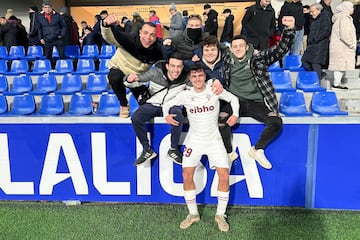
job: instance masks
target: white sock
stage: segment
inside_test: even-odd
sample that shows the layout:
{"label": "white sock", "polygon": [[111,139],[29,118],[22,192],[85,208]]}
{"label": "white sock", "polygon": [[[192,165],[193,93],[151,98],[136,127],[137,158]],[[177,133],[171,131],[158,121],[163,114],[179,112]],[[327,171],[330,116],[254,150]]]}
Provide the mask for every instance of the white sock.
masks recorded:
{"label": "white sock", "polygon": [[229,199],[229,191],[227,192],[218,191],[218,202],[216,215],[223,215],[225,214]]}
{"label": "white sock", "polygon": [[342,78],[344,73],[340,71],[334,71],[334,86],[339,86],[341,83]]}
{"label": "white sock", "polygon": [[199,215],[196,200],[196,190],[184,190],[184,196],[186,204],[188,208],[190,214],[193,215]]}

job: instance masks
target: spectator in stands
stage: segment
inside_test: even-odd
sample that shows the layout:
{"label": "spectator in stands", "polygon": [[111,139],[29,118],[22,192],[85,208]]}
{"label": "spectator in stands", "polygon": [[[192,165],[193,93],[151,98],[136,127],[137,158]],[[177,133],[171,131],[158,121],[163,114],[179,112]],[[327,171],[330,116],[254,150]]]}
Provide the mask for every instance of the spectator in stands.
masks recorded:
{"label": "spectator in stands", "polygon": [[210,34],[208,35],[212,35],[217,36],[218,24],[218,12],[213,9],[212,8],[210,4],[205,4],[203,8],[204,8],[204,12],[205,12],[208,18],[207,19],[205,22],[204,32]]}
{"label": "spectator in stands", "polygon": [[333,1],[329,0],[320,0],[320,4],[321,4],[323,8],[322,13],[326,14],[330,19],[332,18],[333,14],[333,12],[331,8],[331,2]]}
{"label": "spectator in stands", "polygon": [[[282,127],[282,120],[279,115],[278,104],[273,85],[268,74],[268,66],[282,58],[289,50],[295,36],[295,19],[291,16],[283,16],[282,21],[284,28],[280,42],[276,45],[270,48],[255,52],[254,48],[247,41],[246,37],[240,35],[234,36],[231,42],[231,53],[224,57],[224,70],[225,88],[239,98],[240,106],[240,111],[239,116],[247,117],[251,117],[266,125],[256,143],[249,151],[249,156],[257,161],[263,167],[267,169],[271,169],[272,165],[265,155],[264,151],[267,146],[279,133]],[[231,131],[229,131],[229,126],[225,125],[221,129],[225,144],[231,143],[225,139],[231,139]],[[225,147],[229,150],[232,146]],[[228,116],[233,115],[229,111]],[[225,106],[222,111],[226,112]]]}
{"label": "spectator in stands", "polygon": [[305,5],[303,6],[304,24],[304,31],[303,44],[301,52],[302,55],[306,49],[307,45],[308,33],[309,35],[310,30],[311,18],[310,11],[310,7],[309,5]]}
{"label": "spectator in stands", "polygon": [[[229,118],[228,123],[235,126],[238,118],[239,106],[238,99],[227,91],[223,91],[220,95],[214,95],[206,82],[206,73],[200,64],[194,64],[191,68],[189,74],[189,78],[193,86],[192,90],[183,91],[174,98],[163,105],[163,111],[166,121],[170,124],[174,125],[174,115],[169,110],[171,106],[175,106],[181,104],[185,105],[190,126],[185,142],[185,146],[182,172],[183,178],[184,197],[189,213],[187,217],[180,224],[180,229],[187,229],[194,223],[200,221],[200,218],[196,201],[196,188],[194,180],[194,176],[196,168],[201,165],[200,161],[203,154],[208,156],[210,168],[215,168],[218,175],[218,182],[217,189],[218,203],[215,217],[215,221],[218,225],[219,230],[225,232],[229,231],[229,224],[227,223],[225,214],[229,199],[229,161],[228,163],[225,149],[220,139],[220,134],[216,126],[217,119],[219,112],[219,99],[222,99],[230,103],[234,114]],[[201,114],[193,109],[205,109]]]}
{"label": "spectator in stands", "polygon": [[149,13],[149,21],[155,24],[157,28],[157,36],[160,40],[161,39],[163,38],[162,29],[162,25],[161,25],[159,17],[157,15],[155,10],[150,10]]}
{"label": "spectator in stands", "polygon": [[169,30],[169,37],[172,38],[182,32],[183,27],[182,25],[183,23],[181,14],[178,12],[176,7],[174,3],[171,3],[169,10],[171,16],[170,19],[170,24],[169,26],[165,26],[163,27],[167,30]]}
{"label": "spectator in stands", "polygon": [[[120,117],[126,118],[129,117],[129,110],[128,101],[126,97],[126,89],[123,82],[124,76],[131,73],[140,73],[146,71],[157,61],[163,59],[161,40],[157,39],[156,34],[156,26],[152,23],[145,23],[138,33],[125,33],[120,31],[117,26],[119,21],[115,15],[111,15],[104,19],[101,27],[101,31],[105,40],[117,47],[117,49],[114,55],[111,59],[109,63],[110,72],[108,76],[109,82],[120,102],[121,107],[120,110]],[[144,87],[130,89],[136,98],[139,96],[144,89]]]}
{"label": "spectator in stands", "polygon": [[29,15],[30,22],[28,38],[29,40],[29,45],[41,45],[38,33],[38,26],[37,19],[39,14],[38,7],[36,6],[31,6],[28,11]]}
{"label": "spectator in stands", "polygon": [[101,20],[103,20],[109,15],[107,10],[102,10],[99,15],[100,15]]}
{"label": "spectator in stands", "polygon": [[14,12],[13,9],[7,9],[5,16],[5,17],[8,21],[10,17],[13,16],[14,16]]}
{"label": "spectator in stands", "polygon": [[3,36],[1,29],[6,25],[7,21],[5,18],[6,17],[0,17],[0,46],[4,46],[4,42],[2,41],[4,41]]}
{"label": "spectator in stands", "polygon": [[123,17],[122,17],[120,25],[120,27],[123,32],[130,33],[132,28],[132,24],[130,20],[131,19],[129,19],[125,16]]}
{"label": "spectator in stands", "polygon": [[22,20],[18,18],[14,17],[16,16],[11,16],[10,19],[12,18],[17,20],[17,28],[18,44],[25,47],[25,52],[27,51],[29,44],[28,34],[25,27],[22,23]]}
{"label": "spectator in stands", "polygon": [[82,47],[85,45],[91,45],[96,44],[95,41],[95,33],[94,35],[93,30],[90,25],[85,28],[84,35],[81,39],[80,37],[81,48]]}
{"label": "spectator in stands", "polygon": [[185,30],[187,24],[188,18],[188,10],[183,10],[182,15],[182,30]]}
{"label": "spectator in stands", "polygon": [[72,38],[73,40],[72,25],[73,19],[70,15],[67,7],[62,7],[59,12],[59,13],[62,17],[65,23],[66,27],[66,33],[63,39],[64,48],[65,47],[69,45],[72,45]]}
{"label": "spectator in stands", "polygon": [[354,10],[353,3],[346,1],[342,1],[336,8],[332,18],[333,23],[332,28],[330,39],[329,56],[329,70],[334,71],[334,81],[332,87],[334,90],[339,89],[349,89],[341,83],[342,78],[346,70],[355,70],[355,57],[357,44],[356,31],[353,21],[351,16]]}
{"label": "spectator in stands", "polygon": [[18,22],[16,17],[14,16],[10,16],[8,20],[6,20],[6,23],[1,27],[0,32],[1,38],[3,41],[3,45],[7,47],[7,48],[9,52],[10,47],[13,46],[17,46],[19,45],[18,32]]}
{"label": "spectator in stands", "polygon": [[[48,1],[44,1],[42,5],[42,11],[38,18],[39,34],[40,41],[44,46],[44,54],[47,59],[52,59],[52,55],[53,47],[55,46],[59,53],[60,58],[65,58],[64,47],[63,39],[66,33],[66,26],[62,17],[52,9],[52,5]],[[53,60],[53,64],[55,63]]]}
{"label": "spectator in stands", "polygon": [[269,41],[272,36],[274,32],[275,26],[275,12],[271,4],[271,0],[257,0],[256,3],[248,8],[247,9],[244,16],[242,20],[242,24],[243,30],[241,31],[245,31],[249,42],[253,45],[255,49],[261,50],[269,47]]}
{"label": "spectator in stands", "polygon": [[[126,75],[126,81],[130,84],[134,82],[143,83],[149,83],[149,90],[151,97],[142,105],[136,110],[131,119],[134,130],[143,148],[142,153],[135,163],[137,166],[151,160],[157,156],[154,150],[150,147],[150,143],[147,136],[146,123],[154,117],[163,116],[162,109],[162,105],[174,97],[185,89],[187,79],[187,75],[184,69],[183,61],[177,57],[176,53],[173,53],[167,62],[163,60],[156,63],[155,67],[143,73]],[[167,157],[171,160],[178,164],[182,164],[182,157],[178,146],[182,130],[183,121],[182,108],[178,106],[174,106],[171,110],[171,114],[174,114],[174,125],[171,126],[171,148],[168,150]]]}
{"label": "spectator in stands", "polygon": [[95,38],[96,44],[97,44],[99,49],[101,49],[101,46],[104,45],[108,44],[108,42],[106,42],[102,36],[101,31],[100,25],[101,21],[101,20],[105,19],[108,15],[108,11],[106,10],[102,10],[99,15],[95,15],[95,23],[93,29],[94,35],[95,33]]}
{"label": "spectator in stands", "polygon": [[284,4],[282,5],[278,19],[279,30],[282,31],[283,27],[282,22],[282,17],[285,16],[292,16],[295,18],[296,34],[294,42],[291,48],[292,54],[296,55],[300,55],[300,52],[302,47],[304,32],[304,19],[303,6],[301,2],[301,0],[285,0]]}
{"label": "spectator in stands", "polygon": [[142,26],[145,22],[143,18],[142,18],[138,12],[134,12],[132,16],[133,16],[132,24],[131,33],[138,34],[140,29],[142,28]]}
{"label": "spectator in stands", "polygon": [[204,40],[204,34],[202,28],[202,20],[200,15],[194,14],[189,16],[186,29],[181,33],[172,38],[164,40],[164,55],[166,59],[172,52],[177,51],[180,56],[181,60],[191,60],[195,55],[194,51],[198,48],[199,44]]}
{"label": "spectator in stands", "polygon": [[89,26],[88,25],[87,22],[83,20],[82,22],[81,20],[81,36],[79,37],[83,37],[85,33],[85,28]]}
{"label": "spectator in stands", "polygon": [[329,17],[326,13],[322,12],[323,8],[321,4],[317,3],[310,6],[310,12],[313,19],[310,27],[310,31],[308,37],[307,49],[305,51],[302,57],[302,63],[305,69],[309,71],[316,71],[320,80],[322,77],[322,65],[326,65],[329,47],[329,40],[331,32],[331,27],[332,25]]}
{"label": "spectator in stands", "polygon": [[220,42],[227,44],[229,44],[233,36],[233,25],[234,17],[231,13],[231,9],[224,9],[223,14],[225,21],[222,34],[220,40]]}

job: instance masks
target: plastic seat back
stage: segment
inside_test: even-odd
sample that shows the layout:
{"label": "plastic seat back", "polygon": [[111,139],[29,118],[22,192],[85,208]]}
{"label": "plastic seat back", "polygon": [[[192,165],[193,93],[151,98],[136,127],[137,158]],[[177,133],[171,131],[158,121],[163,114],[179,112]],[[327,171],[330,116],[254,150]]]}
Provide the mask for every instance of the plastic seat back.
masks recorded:
{"label": "plastic seat back", "polygon": [[33,70],[30,72],[28,73],[31,75],[41,75],[47,73],[48,73],[52,70],[51,65],[51,63],[49,59],[36,59],[34,62]]}
{"label": "plastic seat back", "polygon": [[65,56],[68,58],[73,59],[77,59],[80,54],[81,54],[80,49],[81,48],[77,45],[67,45],[65,48]]}
{"label": "plastic seat back", "polygon": [[313,92],[326,91],[326,88],[321,87],[320,84],[320,82],[317,73],[313,71],[302,71],[298,73],[298,74],[296,82],[296,88],[299,89],[303,90],[305,92]]}
{"label": "plastic seat back", "polygon": [[138,102],[132,93],[130,93],[129,101],[130,115],[131,117],[135,111],[139,108],[139,104]]}
{"label": "plastic seat back", "polygon": [[0,76],[0,93],[6,93],[8,90],[8,82],[6,76]]}
{"label": "plastic seat back", "polygon": [[91,44],[93,45],[84,45],[83,48],[82,55],[79,56],[79,58],[98,58],[99,54],[99,50],[97,45],[95,44]]}
{"label": "plastic seat back", "polygon": [[59,59],[60,57],[58,50],[55,45],[53,48],[52,54],[52,58],[55,59]]}
{"label": "plastic seat back", "polygon": [[7,48],[6,46],[0,46],[0,59],[7,59],[8,55]]}
{"label": "plastic seat back", "polygon": [[97,112],[97,115],[112,116],[118,116],[120,111],[120,103],[118,99],[115,94],[102,94],[100,97],[99,104]]}
{"label": "plastic seat back", "polygon": [[311,102],[311,108],[313,112],[318,114],[322,116],[348,115],[348,113],[340,109],[336,95],[334,92],[317,92],[313,94]]}
{"label": "plastic seat back", "polygon": [[304,71],[305,69],[303,68],[301,60],[302,56],[300,55],[286,55],[284,59],[284,61],[283,68],[287,70],[294,71]]}
{"label": "plastic seat back", "polygon": [[39,76],[37,81],[36,88],[29,94],[36,95],[44,95],[49,93],[54,92],[57,90],[57,81],[55,76],[46,74],[46,75]]}
{"label": "plastic seat back", "polygon": [[307,110],[304,96],[302,92],[283,92],[280,97],[279,106],[279,111],[285,115],[286,116],[310,116],[313,114]]}
{"label": "plastic seat back", "polygon": [[8,71],[8,65],[6,60],[0,60],[0,73],[3,74],[7,73]]}
{"label": "plastic seat back", "polygon": [[34,46],[29,46],[27,52],[26,58],[29,60],[41,59],[45,59],[45,57],[44,55],[42,46],[36,45],[32,45]]}
{"label": "plastic seat back", "polygon": [[55,93],[66,95],[70,95],[73,94],[77,92],[81,92],[82,88],[82,83],[81,79],[79,75],[65,74],[61,84],[61,88]]}
{"label": "plastic seat back", "polygon": [[73,73],[76,74],[85,74],[94,73],[95,71],[95,64],[93,59],[78,59],[76,72]]}
{"label": "plastic seat back", "polygon": [[7,59],[12,60],[16,59],[20,59],[25,58],[25,50],[24,46],[11,46],[9,50],[8,56]]}
{"label": "plastic seat back", "polygon": [[55,67],[55,71],[51,73],[56,74],[62,74],[72,73],[74,70],[73,61],[70,59],[58,59],[56,62]]}
{"label": "plastic seat back", "polygon": [[106,92],[108,88],[107,79],[105,75],[91,74],[88,77],[86,84],[86,88],[82,91],[82,93],[91,94],[101,94],[102,92]]}
{"label": "plastic seat back", "polygon": [[64,111],[64,104],[63,99],[61,95],[45,95],[43,96],[42,96],[39,108],[38,114],[45,115],[59,115],[63,113]]}
{"label": "plastic seat back", "polygon": [[32,80],[30,76],[28,75],[21,75],[17,76],[14,76],[10,91],[9,90],[8,95],[14,95],[26,93],[32,91],[33,87]]}
{"label": "plastic seat back", "polygon": [[280,63],[281,62],[277,61],[276,62],[272,64],[268,67],[268,71],[271,72],[282,72],[283,70],[283,68],[281,68]]}
{"label": "plastic seat back", "polygon": [[110,58],[114,55],[116,51],[116,47],[113,45],[103,45],[101,46],[100,55],[97,57],[102,58]]}
{"label": "plastic seat back", "polygon": [[29,115],[35,112],[36,107],[35,106],[35,101],[33,96],[31,95],[15,95],[13,99],[13,104],[10,113],[14,115]]}
{"label": "plastic seat back", "polygon": [[72,95],[69,106],[68,114],[73,115],[88,115],[92,114],[92,99],[91,95],[77,94],[73,94],[75,95]]}
{"label": "plastic seat back", "polygon": [[28,73],[29,69],[29,65],[27,60],[23,59],[15,59],[17,60],[12,60],[11,63],[10,71],[4,74],[11,75],[16,75],[21,74]]}
{"label": "plastic seat back", "polygon": [[4,114],[8,113],[8,105],[7,101],[6,96],[2,95],[0,95],[0,117],[3,113]]}
{"label": "plastic seat back", "polygon": [[289,72],[270,72],[270,79],[271,79],[274,86],[276,92],[292,92],[296,91],[296,89],[292,87],[291,77],[290,76]]}
{"label": "plastic seat back", "polygon": [[97,73],[102,74],[108,74],[110,70],[109,69],[108,65],[110,61],[110,59],[104,58],[102,59],[100,59],[99,67],[99,71],[98,69]]}

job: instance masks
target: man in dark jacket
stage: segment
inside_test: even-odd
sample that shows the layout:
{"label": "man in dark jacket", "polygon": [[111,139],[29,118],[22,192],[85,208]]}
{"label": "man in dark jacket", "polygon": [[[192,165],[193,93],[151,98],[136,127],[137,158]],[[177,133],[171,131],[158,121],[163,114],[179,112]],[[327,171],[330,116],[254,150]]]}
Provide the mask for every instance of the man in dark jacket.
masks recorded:
{"label": "man in dark jacket", "polygon": [[327,12],[323,12],[323,8],[321,4],[317,3],[310,6],[310,10],[313,20],[310,27],[310,31],[308,37],[307,48],[304,53],[302,57],[302,63],[305,69],[309,71],[316,71],[320,80],[322,76],[322,65],[326,65],[328,56],[329,46],[329,39],[331,34],[332,24]]}
{"label": "man in dark jacket", "polygon": [[272,36],[274,32],[275,26],[275,12],[271,4],[271,0],[257,0],[255,4],[251,6],[247,9],[242,21],[243,33],[244,31],[247,33],[248,41],[252,44],[255,49],[261,50],[269,47],[269,41]]}
{"label": "man in dark jacket", "polygon": [[37,18],[39,14],[39,12],[37,6],[31,6],[28,11],[29,15],[30,22],[28,38],[29,38],[29,45],[41,45],[38,33],[38,27]]}
{"label": "man in dark jacket", "polygon": [[223,29],[222,36],[221,34],[220,42],[227,43],[225,44],[229,43],[233,36],[233,25],[234,17],[231,13],[231,9],[226,9],[223,11],[223,15],[225,18],[225,23]]}
{"label": "man in dark jacket", "polygon": [[212,9],[210,4],[205,4],[204,7],[204,11],[206,14],[208,18],[207,19],[205,22],[204,32],[210,34],[208,35],[212,35],[217,36],[218,24],[218,13],[213,9]]}
{"label": "man in dark jacket", "polygon": [[52,5],[48,2],[44,2],[42,5],[42,11],[38,17],[38,32],[41,44],[45,45],[44,46],[44,54],[47,59],[52,59],[52,54],[53,48],[55,45],[59,53],[60,58],[65,58],[63,38],[65,37],[66,33],[66,26],[62,17],[52,9]]}

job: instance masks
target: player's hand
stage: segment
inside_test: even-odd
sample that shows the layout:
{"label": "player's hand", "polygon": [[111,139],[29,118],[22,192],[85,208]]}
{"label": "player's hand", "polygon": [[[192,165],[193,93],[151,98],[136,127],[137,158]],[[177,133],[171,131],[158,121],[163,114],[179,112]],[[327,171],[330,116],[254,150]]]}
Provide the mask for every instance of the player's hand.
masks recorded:
{"label": "player's hand", "polygon": [[237,123],[238,117],[234,115],[231,115],[228,119],[226,123],[231,127],[235,125]]}
{"label": "player's hand", "polygon": [[282,19],[282,24],[290,29],[294,29],[295,27],[295,18],[292,16],[283,16]]}
{"label": "player's hand", "polygon": [[127,82],[134,82],[139,80],[137,74],[133,73],[129,74],[127,78]]}
{"label": "player's hand", "polygon": [[172,42],[172,40],[170,39],[167,39],[163,40],[163,45],[166,46],[171,46]]}
{"label": "player's hand", "polygon": [[110,15],[103,20],[103,24],[104,26],[108,26],[113,24],[117,24],[120,23],[120,22],[116,15],[112,14],[114,15]]}
{"label": "player's hand", "polygon": [[218,79],[215,79],[212,84],[211,86],[212,90],[212,92],[216,95],[218,95],[222,93],[223,89],[223,87],[221,83]]}
{"label": "player's hand", "polygon": [[175,114],[170,114],[165,117],[166,122],[170,124],[171,125],[175,126],[179,126],[179,122],[174,119],[174,117],[177,115]]}

